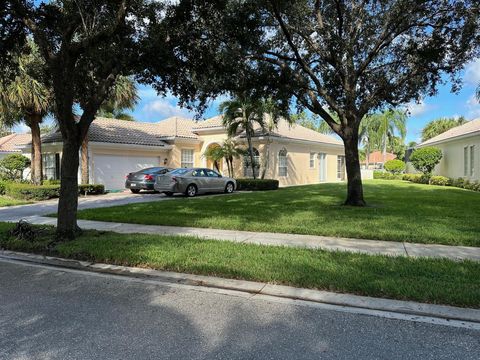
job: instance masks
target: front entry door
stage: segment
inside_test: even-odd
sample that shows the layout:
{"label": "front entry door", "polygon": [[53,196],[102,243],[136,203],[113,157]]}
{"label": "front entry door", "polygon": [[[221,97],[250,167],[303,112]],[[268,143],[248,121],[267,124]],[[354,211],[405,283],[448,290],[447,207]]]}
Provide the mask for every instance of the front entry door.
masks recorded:
{"label": "front entry door", "polygon": [[318,154],[319,164],[319,181],[321,182],[325,182],[326,180],[326,154],[324,153],[320,153]]}

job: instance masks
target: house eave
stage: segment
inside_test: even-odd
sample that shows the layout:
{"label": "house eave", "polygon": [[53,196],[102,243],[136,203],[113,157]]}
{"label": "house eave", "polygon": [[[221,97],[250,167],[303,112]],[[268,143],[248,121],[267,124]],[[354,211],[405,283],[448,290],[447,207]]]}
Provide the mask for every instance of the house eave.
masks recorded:
{"label": "house eave", "polygon": [[454,136],[444,139],[427,143],[428,144],[422,143],[417,145],[415,148],[419,148],[434,145],[436,145],[452,141],[460,140],[462,139],[480,135],[480,131],[474,131],[469,133],[456,136]]}

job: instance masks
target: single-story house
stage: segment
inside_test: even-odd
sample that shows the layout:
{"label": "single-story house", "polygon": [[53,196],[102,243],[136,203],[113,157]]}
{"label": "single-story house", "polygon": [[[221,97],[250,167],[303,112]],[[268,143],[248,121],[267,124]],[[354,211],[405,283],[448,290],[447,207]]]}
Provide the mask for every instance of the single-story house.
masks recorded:
{"label": "single-story house", "polygon": [[459,126],[453,128],[416,146],[416,148],[431,146],[441,149],[443,155],[441,160],[434,170],[434,174],[454,178],[462,178],[470,180],[480,180],[480,119],[476,119]]}
{"label": "single-story house", "polygon": [[[384,162],[396,159],[396,155],[388,152],[385,155],[385,159],[383,152],[379,151],[374,151],[369,154],[368,159],[361,161],[361,165],[363,169],[383,169],[384,165]],[[368,163],[368,168],[367,166]]]}
{"label": "single-story house", "polygon": [[[106,118],[97,118],[91,125],[88,135],[88,147],[89,181],[93,183],[102,183],[110,190],[123,189],[126,174],[143,168],[156,166],[179,167],[204,167],[213,168],[213,163],[202,156],[209,147],[221,146],[227,138],[226,130],[223,125],[221,115],[204,121],[196,121],[179,117],[172,117],[156,123],[133,122]],[[265,157],[268,157],[265,178],[277,178],[282,186],[345,180],[345,165],[344,148],[342,142],[330,136],[322,134],[298,125],[290,125],[283,119],[274,131],[268,135],[258,128],[253,139],[254,150],[258,163],[265,163]],[[62,150],[61,134],[57,131],[42,137],[42,148],[44,168],[44,176],[49,179],[57,179],[60,175],[60,162]],[[250,170],[244,166],[244,159],[237,159],[234,164],[236,177],[248,177],[252,175]],[[241,144],[246,144],[245,134],[239,133],[235,139]],[[225,163],[219,164],[220,172],[227,174],[227,167]],[[22,149],[27,153],[30,147],[26,146]]]}
{"label": "single-story house", "polygon": [[[31,142],[31,134],[27,133],[19,134],[13,133],[0,138],[0,160],[4,158],[8,155],[15,153],[22,153],[20,147]],[[28,153],[23,154],[30,158],[32,154]]]}

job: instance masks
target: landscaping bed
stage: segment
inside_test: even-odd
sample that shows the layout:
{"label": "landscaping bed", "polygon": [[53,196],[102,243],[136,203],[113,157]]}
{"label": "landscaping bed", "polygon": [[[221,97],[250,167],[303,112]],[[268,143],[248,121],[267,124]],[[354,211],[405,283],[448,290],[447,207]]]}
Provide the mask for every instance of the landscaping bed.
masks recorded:
{"label": "landscaping bed", "polygon": [[364,182],[364,190],[368,207],[364,208],[342,206],[346,193],[346,183],[333,183],[284,188],[274,191],[262,191],[238,194],[234,196],[201,197],[194,199],[181,198],[169,201],[141,203],[105,208],[81,210],[78,218],[90,220],[157,225],[188,226],[194,227],[317,235],[452,245],[480,246],[480,223],[477,218],[480,213],[480,193],[455,188],[418,184],[402,181],[390,181],[374,180]]}
{"label": "landscaping bed", "polygon": [[0,195],[0,207],[13,206],[18,205],[22,205],[32,203],[29,201],[19,200],[15,199],[5,196]]}
{"label": "landscaping bed", "polygon": [[47,254],[53,256],[121,265],[146,267],[163,270],[282,284],[294,286],[369,296],[434,303],[476,308],[480,308],[480,263],[465,261],[457,262],[444,259],[418,259],[402,257],[375,256],[342,252],[242,244],[224,241],[202,240],[191,236],[187,237],[134,234],[121,234],[110,232],[86,231],[75,240],[65,243],[55,244],[47,251],[46,246],[54,239],[53,228],[44,227],[34,241],[18,240],[8,234],[13,224],[0,223],[0,248],[18,251]]}
{"label": "landscaping bed", "polygon": [[[12,199],[23,200],[35,200],[37,201],[46,200],[59,197],[60,185],[55,183],[51,184],[47,180],[45,185],[35,185],[28,183],[8,182],[0,181],[0,195],[5,195]],[[79,187],[79,195],[85,194],[94,195],[103,194],[105,191],[104,185],[98,184],[81,184]]]}

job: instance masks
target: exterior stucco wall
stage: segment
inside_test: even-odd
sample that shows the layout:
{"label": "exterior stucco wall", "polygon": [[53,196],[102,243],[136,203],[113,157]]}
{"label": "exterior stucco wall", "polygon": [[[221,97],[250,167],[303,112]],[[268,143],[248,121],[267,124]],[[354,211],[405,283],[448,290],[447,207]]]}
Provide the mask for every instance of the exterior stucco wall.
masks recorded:
{"label": "exterior stucco wall", "polygon": [[[437,147],[442,150],[443,156],[440,162],[434,170],[434,174],[454,178],[463,178],[471,180],[480,180],[480,135],[478,135],[441,143],[432,146]],[[472,177],[469,170],[467,176],[464,175],[464,148],[466,147],[470,148],[471,145],[475,146],[474,159],[474,173]]]}

